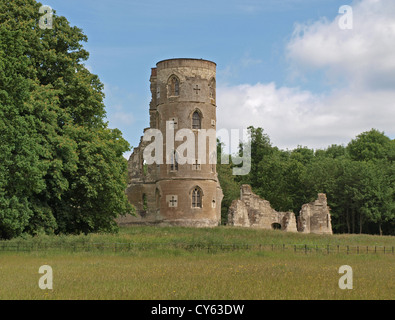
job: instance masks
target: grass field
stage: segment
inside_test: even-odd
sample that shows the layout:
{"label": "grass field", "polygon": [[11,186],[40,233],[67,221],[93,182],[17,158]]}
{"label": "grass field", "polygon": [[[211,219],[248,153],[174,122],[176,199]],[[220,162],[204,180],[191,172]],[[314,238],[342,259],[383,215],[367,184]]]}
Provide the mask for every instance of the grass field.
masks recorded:
{"label": "grass field", "polygon": [[[26,252],[0,251],[0,299],[171,299],[227,299],[231,300],[296,299],[395,299],[395,256],[389,248],[386,253],[375,254],[370,251],[350,254],[310,250],[306,252],[290,250],[261,249],[258,244],[275,244],[279,249],[283,243],[317,245],[374,247],[395,246],[395,238],[363,235],[337,235],[329,236],[290,234],[279,231],[230,228],[223,227],[211,229],[138,227],[122,228],[118,235],[96,234],[85,236],[41,237],[14,240],[6,244],[45,244],[48,249],[32,250]],[[71,250],[64,244],[118,243],[162,244],[164,246],[148,246],[143,250]],[[173,244],[190,243],[210,245],[229,244],[249,244],[251,249],[209,251],[205,250],[186,250]],[[41,265],[50,265],[53,270],[53,290],[41,290],[37,284],[41,275],[37,272]],[[353,290],[340,290],[338,283],[341,276],[338,272],[341,265],[350,265],[353,270]],[[54,246],[61,242],[63,247]]]}

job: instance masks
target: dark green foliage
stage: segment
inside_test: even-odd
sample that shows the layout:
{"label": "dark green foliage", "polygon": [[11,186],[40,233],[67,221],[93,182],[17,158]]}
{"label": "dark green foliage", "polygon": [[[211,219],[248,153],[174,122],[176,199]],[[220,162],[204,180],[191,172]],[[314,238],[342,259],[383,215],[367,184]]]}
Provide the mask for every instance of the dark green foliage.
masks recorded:
{"label": "dark green foliage", "polygon": [[[339,233],[366,233],[395,234],[395,163],[394,159],[395,151],[395,140],[391,140],[382,133],[374,129],[363,133],[350,142],[347,147],[337,145],[333,145],[323,150],[314,150],[300,146],[293,150],[284,151],[272,146],[269,137],[264,133],[262,128],[249,127],[250,133],[252,150],[251,171],[248,175],[231,178],[231,171],[228,170],[225,192],[226,196],[238,198],[238,193],[228,191],[229,180],[232,182],[232,190],[236,190],[241,184],[246,183],[251,185],[254,192],[270,202],[273,208],[279,211],[293,211],[297,216],[302,205],[316,199],[318,193],[326,193],[331,210],[333,231]],[[226,199],[225,208],[229,207],[232,199]],[[223,174],[219,174],[220,184],[225,179]]]}
{"label": "dark green foliage", "polygon": [[232,164],[221,164],[221,155],[223,152],[223,144],[217,139],[217,167],[216,165],[217,170],[218,178],[220,182],[224,197],[223,198],[221,206],[221,224],[226,224],[228,217],[228,210],[233,200],[237,199],[240,194],[240,187],[233,174],[232,169]]}
{"label": "dark green foliage", "polygon": [[39,10],[41,4],[33,0],[18,0],[12,1],[0,0],[0,238],[10,238],[25,232],[32,234],[43,233],[73,233],[115,230],[114,218],[131,210],[124,193],[125,186],[126,162],[122,155],[130,148],[119,131],[109,129],[104,121],[105,113],[103,86],[98,77],[87,70],[83,63],[89,56],[80,43],[88,40],[80,29],[70,26],[66,18],[54,15],[53,28],[44,30],[38,27],[40,17]]}

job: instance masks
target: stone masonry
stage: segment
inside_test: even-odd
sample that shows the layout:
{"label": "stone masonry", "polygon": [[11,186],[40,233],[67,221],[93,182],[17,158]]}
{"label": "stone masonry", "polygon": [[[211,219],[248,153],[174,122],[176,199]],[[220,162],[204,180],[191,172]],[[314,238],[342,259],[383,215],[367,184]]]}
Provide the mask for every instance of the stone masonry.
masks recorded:
{"label": "stone masonry", "polygon": [[318,199],[308,204],[304,204],[301,209],[299,214],[298,221],[298,231],[305,233],[326,234],[333,234],[332,230],[330,210],[327,204],[327,199],[325,194],[319,192]]}
{"label": "stone masonry", "polygon": [[273,209],[268,201],[261,198],[252,192],[251,186],[247,185],[242,185],[240,190],[241,192],[240,199],[233,201],[228,212],[228,225],[246,227],[252,227],[266,229],[274,229],[281,228],[281,230],[289,232],[296,232],[326,234],[332,234],[332,227],[331,227],[329,207],[327,205],[325,194],[319,194],[317,201],[303,205],[297,221],[293,212],[278,212]]}
{"label": "stone masonry", "polygon": [[[159,163],[145,164],[144,149],[152,142],[141,139],[139,146],[134,148],[128,163],[129,182],[126,191],[129,201],[136,207],[136,216],[128,215],[117,219],[118,224],[150,224],[207,227],[217,226],[220,222],[221,206],[223,195],[218,179],[216,168],[216,164],[212,164],[211,158],[217,156],[209,149],[202,155],[195,151],[196,156],[191,163],[178,163],[178,159],[181,155],[177,153],[177,149],[183,142],[166,136],[171,125],[174,135],[182,129],[189,129],[196,142],[201,131],[216,130],[216,63],[201,59],[171,59],[158,62],[151,71],[150,86],[152,96],[149,109],[150,119],[150,126],[144,130],[153,129],[162,132],[163,159]],[[213,142],[216,153],[216,137],[214,136]]]}
{"label": "stone masonry", "polygon": [[267,229],[273,229],[276,225],[280,225],[282,230],[290,232],[297,232],[295,216],[293,212],[278,212],[273,209],[268,201],[261,198],[252,192],[251,186],[247,185],[241,185],[241,194],[240,199],[233,201],[229,209],[228,216],[228,224],[234,226],[253,227]]}

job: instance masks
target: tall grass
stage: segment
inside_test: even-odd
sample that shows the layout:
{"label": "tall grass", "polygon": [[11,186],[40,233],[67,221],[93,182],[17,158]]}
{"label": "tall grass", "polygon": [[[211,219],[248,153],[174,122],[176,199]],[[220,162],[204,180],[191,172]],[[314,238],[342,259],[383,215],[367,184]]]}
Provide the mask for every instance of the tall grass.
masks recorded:
{"label": "tall grass", "polygon": [[101,243],[112,244],[110,243],[129,244],[161,244],[165,245],[186,244],[218,245],[223,244],[250,245],[268,245],[297,244],[301,245],[305,244],[311,246],[317,245],[322,246],[328,245],[357,246],[386,246],[390,248],[395,245],[395,237],[391,236],[381,236],[358,234],[324,235],[293,233],[288,233],[277,230],[268,230],[230,227],[204,228],[172,227],[136,226],[122,227],[118,234],[96,234],[69,236],[62,235],[56,236],[47,236],[43,235],[35,237],[16,238],[6,242],[0,241],[0,250],[3,243],[18,245],[45,246],[64,247],[76,245],[81,246],[89,244]]}
{"label": "tall grass", "polygon": [[[236,252],[215,254],[155,254],[148,252],[135,255],[116,254],[70,253],[66,254],[52,253],[39,253],[4,254],[0,255],[0,299],[131,299],[135,300],[144,299],[152,300],[167,299],[241,299],[261,300],[266,299],[394,299],[395,287],[395,260],[392,255],[355,255],[351,256],[339,255],[312,255],[308,256],[285,253]],[[38,286],[39,277],[38,268],[44,264],[48,264],[54,269],[53,290],[41,290]],[[339,267],[346,264],[353,268],[354,277],[352,290],[341,290],[337,284],[341,275],[338,272]]]}
{"label": "tall grass", "polygon": [[[329,255],[325,252],[303,251],[283,250],[259,250],[259,245],[280,246],[284,244],[306,244],[312,247],[333,245],[369,247],[378,246],[395,247],[395,238],[364,235],[339,235],[327,236],[286,233],[279,231],[222,227],[210,229],[149,227],[122,227],[119,234],[93,234],[86,236],[42,236],[16,239],[0,243],[0,299],[171,299],[250,299],[254,300],[269,299],[395,299],[395,255],[390,252],[386,254],[367,254],[363,252],[349,255],[343,252]],[[141,244],[147,250],[70,250],[65,248],[97,244]],[[39,267],[44,264],[51,265],[54,273],[54,290],[42,290],[38,287]],[[354,275],[354,289],[342,291],[337,284],[341,276],[338,272],[340,265],[351,265]],[[1,251],[3,243],[18,245],[33,245],[54,246],[56,250],[34,250],[27,252]],[[254,250],[205,250],[224,244],[256,246]],[[200,244],[204,250],[187,250],[176,245],[185,243]]]}

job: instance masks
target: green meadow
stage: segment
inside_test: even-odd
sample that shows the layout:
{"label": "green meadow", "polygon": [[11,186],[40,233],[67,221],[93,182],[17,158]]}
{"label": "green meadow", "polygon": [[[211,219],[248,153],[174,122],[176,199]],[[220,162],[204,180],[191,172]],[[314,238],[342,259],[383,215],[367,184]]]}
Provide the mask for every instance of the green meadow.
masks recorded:
{"label": "green meadow", "polygon": [[[221,227],[210,229],[200,229],[176,227],[139,227],[122,228],[118,234],[93,234],[86,236],[43,236],[0,242],[0,299],[37,299],[72,300],[91,299],[96,300],[185,299],[189,300],[200,299],[258,300],[275,299],[324,299],[328,300],[347,299],[395,299],[395,255],[391,249],[395,244],[395,238],[388,236],[356,235],[339,235],[327,236],[285,233],[280,231]],[[41,290],[37,284],[41,276],[37,270],[43,265],[50,265],[53,271],[53,290]],[[353,270],[353,289],[339,289],[339,267],[348,264]],[[348,245],[349,251],[344,250]]]}

